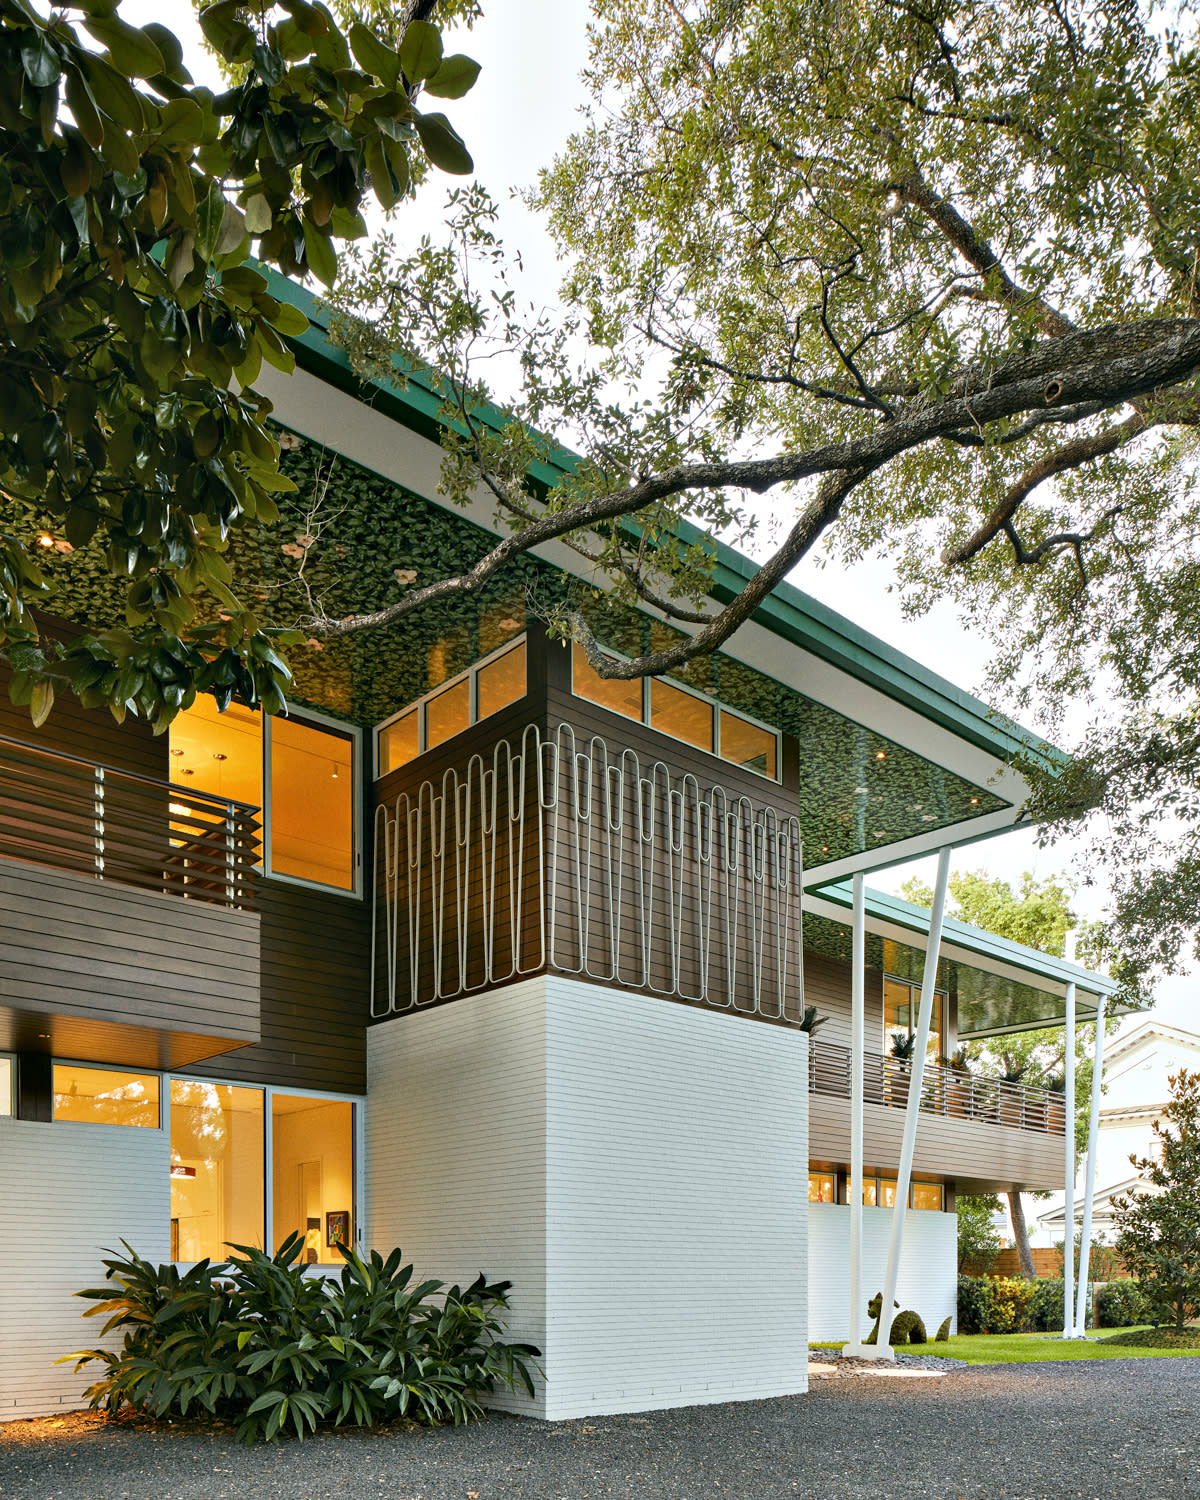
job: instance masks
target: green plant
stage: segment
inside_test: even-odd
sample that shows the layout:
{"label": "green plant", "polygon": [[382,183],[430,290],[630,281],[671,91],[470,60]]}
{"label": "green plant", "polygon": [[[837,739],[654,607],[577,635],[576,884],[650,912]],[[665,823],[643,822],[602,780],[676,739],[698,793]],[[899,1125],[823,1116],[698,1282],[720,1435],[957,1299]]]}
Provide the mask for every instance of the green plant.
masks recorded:
{"label": "green plant", "polygon": [[815,1033],[817,1029],[827,1021],[829,1016],[818,1016],[816,1006],[807,1006],[797,1028],[811,1035]]}
{"label": "green plant", "polygon": [[958,1268],[961,1273],[968,1269],[985,1272],[990,1270],[1000,1250],[1000,1238],[994,1223],[1001,1206],[998,1196],[959,1194],[956,1203],[958,1242]]}
{"label": "green plant", "polygon": [[1152,1305],[1144,1290],[1136,1280],[1121,1279],[1108,1282],[1098,1287],[1096,1297],[1098,1322],[1101,1327],[1117,1328],[1157,1322],[1158,1318]]}
{"label": "green plant", "polygon": [[952,1321],[951,1317],[947,1316],[939,1326],[935,1336],[935,1342],[946,1342],[949,1340]]}
{"label": "green plant", "polygon": [[928,1342],[928,1338],[924,1323],[919,1314],[912,1310],[906,1310],[899,1313],[893,1320],[889,1335],[889,1343],[894,1346],[906,1343],[917,1344],[924,1344]]}
{"label": "green plant", "polygon": [[997,1333],[1010,1333],[1023,1331],[1027,1327],[1033,1294],[1031,1283],[1020,1277],[994,1278],[993,1303],[990,1324],[986,1331]]}
{"label": "green plant", "polygon": [[1181,1069],[1169,1078],[1171,1097],[1160,1118],[1153,1121],[1154,1152],[1142,1158],[1130,1157],[1146,1190],[1113,1199],[1117,1231],[1116,1250],[1153,1305],[1182,1329],[1187,1318],[1200,1311],[1200,1073]]}
{"label": "green plant", "polygon": [[175,1266],[153,1266],[126,1246],[127,1258],[105,1259],[107,1286],[76,1293],[96,1303],[83,1316],[108,1315],[103,1332],[125,1331],[120,1350],[89,1349],[64,1357],[80,1369],[92,1361],[104,1365],[104,1375],[85,1392],[92,1406],[114,1415],[126,1406],[153,1416],[202,1414],[236,1423],[238,1441],[273,1440],[289,1422],[299,1438],[323,1423],[369,1426],[402,1414],[428,1423],[465,1422],[482,1413],[478,1397],[500,1385],[534,1391],[529,1363],[540,1352],[531,1345],[501,1342],[499,1312],[506,1307],[510,1282],[488,1283],[482,1275],[466,1289],[430,1280],[412,1286],[413,1266],[402,1266],[399,1248],[384,1259],[375,1251],[366,1260],[339,1245],[346,1262],[337,1280],[306,1275],[300,1260],[304,1238],[293,1233],[273,1256],[243,1245],[227,1263],[202,1261],[182,1275]]}
{"label": "green plant", "polygon": [[892,1057],[902,1061],[911,1060],[914,1052],[916,1041],[915,1035],[897,1032],[890,1035]]}
{"label": "green plant", "polygon": [[959,1333],[980,1334],[988,1330],[991,1322],[994,1302],[994,1284],[991,1278],[959,1275],[957,1287],[957,1309]]}

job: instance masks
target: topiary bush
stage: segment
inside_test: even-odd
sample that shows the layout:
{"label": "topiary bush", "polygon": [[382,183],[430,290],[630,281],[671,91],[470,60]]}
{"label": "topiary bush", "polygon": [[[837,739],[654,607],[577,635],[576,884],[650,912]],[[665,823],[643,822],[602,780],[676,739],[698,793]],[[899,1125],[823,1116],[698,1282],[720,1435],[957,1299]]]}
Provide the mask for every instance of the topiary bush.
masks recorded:
{"label": "topiary bush", "polygon": [[939,1326],[935,1336],[935,1342],[941,1342],[949,1341],[952,1322],[952,1318],[948,1315]]}
{"label": "topiary bush", "polygon": [[121,1350],[90,1349],[65,1357],[81,1369],[92,1361],[105,1366],[103,1376],[86,1393],[91,1405],[115,1416],[124,1406],[156,1417],[203,1415],[237,1424],[237,1438],[244,1443],[276,1439],[289,1423],[300,1439],[321,1424],[370,1426],[403,1414],[431,1424],[467,1421],[483,1413],[479,1398],[499,1386],[534,1391],[530,1362],[540,1352],[531,1345],[501,1342],[498,1313],[508,1305],[509,1281],[488,1283],[482,1275],[466,1290],[431,1280],[412,1286],[413,1267],[402,1266],[399,1248],[384,1259],[375,1251],[366,1259],[339,1245],[346,1262],[337,1280],[303,1274],[303,1236],[292,1234],[273,1257],[251,1247],[233,1246],[238,1255],[223,1263],[200,1262],[182,1275],[174,1265],[153,1266],[124,1245],[129,1257],[104,1260],[109,1285],[76,1293],[97,1303],[84,1316],[109,1315],[102,1332],[125,1331]]}
{"label": "topiary bush", "polygon": [[1142,1286],[1134,1279],[1118,1279],[1098,1286],[1096,1297],[1098,1322],[1101,1327],[1117,1328],[1157,1322],[1158,1317]]}
{"label": "topiary bush", "polygon": [[991,1278],[959,1275],[957,1287],[957,1311],[958,1329],[961,1334],[979,1334],[988,1330],[992,1316],[994,1301],[994,1284]]}
{"label": "topiary bush", "polygon": [[889,1336],[889,1343],[894,1346],[907,1343],[916,1344],[923,1344],[928,1341],[926,1329],[922,1319],[915,1311],[906,1310],[899,1313],[893,1320]]}

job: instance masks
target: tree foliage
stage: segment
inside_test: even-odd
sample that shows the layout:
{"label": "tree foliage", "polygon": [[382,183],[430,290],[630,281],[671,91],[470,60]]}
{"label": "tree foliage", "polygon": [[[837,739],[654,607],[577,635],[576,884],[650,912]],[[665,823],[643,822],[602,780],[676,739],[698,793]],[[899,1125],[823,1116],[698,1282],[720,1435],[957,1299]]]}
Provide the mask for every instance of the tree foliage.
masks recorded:
{"label": "tree foliage", "polygon": [[[224,554],[232,528],[275,516],[272,494],[290,485],[277,470],[278,446],[263,423],[271,407],[252,389],[264,362],[290,371],[295,361],[286,339],[306,332],[307,318],[270,294],[266,278],[247,258],[329,284],[338,274],[337,243],[366,233],[361,210],[370,192],[387,208],[409,195],[431,163],[453,174],[471,170],[471,157],[444,114],[417,108],[416,92],[456,98],[472,85],[477,66],[465,57],[443,56],[440,31],[428,20],[412,20],[391,46],[358,20],[344,30],[321,0],[288,0],[276,11],[217,0],[199,14],[204,35],[238,80],[221,95],[193,84],[176,37],[162,24],[128,25],[113,0],[85,0],[45,16],[26,0],[0,0],[0,480],[6,498],[0,546],[0,643],[14,670],[12,697],[44,720],[57,690],[68,684],[88,706],[137,711],[162,725],[200,689],[277,709],[290,676],[277,637],[241,601]],[[125,586],[125,621],[64,644],[43,637],[31,611],[53,601],[38,555],[94,547]]]}
{"label": "tree foliage", "polygon": [[1113,1200],[1117,1233],[1116,1250],[1155,1306],[1171,1318],[1180,1330],[1188,1317],[1200,1314],[1200,1074],[1182,1069],[1170,1078],[1171,1098],[1160,1119],[1153,1121],[1154,1146],[1149,1157],[1130,1156],[1144,1189]]}
{"label": "tree foliage", "polygon": [[967,1266],[978,1267],[976,1274],[985,1274],[990,1268],[1000,1250],[1000,1239],[994,1223],[994,1217],[1001,1207],[999,1196],[992,1194],[972,1195],[959,1193],[956,1204],[957,1216],[958,1269],[961,1274]]}

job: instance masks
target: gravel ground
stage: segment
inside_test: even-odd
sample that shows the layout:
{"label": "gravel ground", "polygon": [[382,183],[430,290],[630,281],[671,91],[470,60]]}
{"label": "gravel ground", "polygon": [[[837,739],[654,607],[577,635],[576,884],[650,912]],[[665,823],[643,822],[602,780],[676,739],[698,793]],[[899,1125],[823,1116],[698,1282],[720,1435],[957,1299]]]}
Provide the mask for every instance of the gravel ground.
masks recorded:
{"label": "gravel ground", "polygon": [[1200,1496],[1200,1361],[1179,1359],[976,1367],[935,1380],[872,1377],[816,1383],[808,1396],[552,1424],[497,1416],[469,1428],[333,1435],[250,1450],[236,1448],[228,1433],[108,1427],[90,1416],[0,1427],[0,1494],[7,1500],[360,1500],[732,1500],[897,1500],[900,1496],[936,1500],[1158,1500]]}

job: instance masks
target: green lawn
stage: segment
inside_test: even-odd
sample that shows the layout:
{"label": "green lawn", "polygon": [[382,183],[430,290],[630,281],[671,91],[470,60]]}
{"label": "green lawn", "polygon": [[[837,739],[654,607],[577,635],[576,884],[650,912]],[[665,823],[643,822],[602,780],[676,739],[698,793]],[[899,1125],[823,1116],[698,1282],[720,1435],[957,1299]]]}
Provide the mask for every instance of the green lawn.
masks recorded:
{"label": "green lawn", "polygon": [[1110,1335],[1128,1330],[1106,1329],[1091,1331],[1085,1341],[1068,1341],[1050,1334],[980,1335],[955,1336],[942,1343],[931,1342],[924,1346],[906,1346],[903,1353],[943,1355],[977,1365],[1073,1360],[1128,1358],[1181,1357],[1200,1355],[1200,1349],[1177,1349],[1106,1346],[1096,1341]]}

